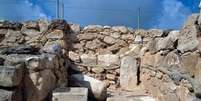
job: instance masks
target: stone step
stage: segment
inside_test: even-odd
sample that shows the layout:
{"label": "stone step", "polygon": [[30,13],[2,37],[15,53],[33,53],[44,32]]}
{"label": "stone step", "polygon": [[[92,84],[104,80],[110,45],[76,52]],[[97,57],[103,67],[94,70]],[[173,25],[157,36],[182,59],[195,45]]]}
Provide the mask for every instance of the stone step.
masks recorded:
{"label": "stone step", "polygon": [[129,96],[117,95],[119,96],[115,96],[107,98],[107,101],[157,101],[152,97],[144,95],[140,96]]}
{"label": "stone step", "polygon": [[58,88],[53,91],[53,96],[52,101],[88,101],[88,89],[86,88],[79,88],[73,87],[75,88]]}

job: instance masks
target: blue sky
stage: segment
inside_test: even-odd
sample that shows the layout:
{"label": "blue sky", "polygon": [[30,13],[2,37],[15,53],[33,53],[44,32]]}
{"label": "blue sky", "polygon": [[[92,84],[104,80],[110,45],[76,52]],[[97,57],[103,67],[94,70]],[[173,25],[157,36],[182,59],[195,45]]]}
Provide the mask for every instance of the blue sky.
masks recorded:
{"label": "blue sky", "polygon": [[[122,25],[132,27],[137,27],[137,22],[138,8],[141,8],[141,28],[162,28],[166,29],[168,28],[175,29],[179,29],[189,15],[193,13],[200,12],[198,7],[200,0],[63,0],[65,5],[65,14],[64,18],[69,22],[74,23],[78,23],[82,25],[96,24],[107,25]],[[37,19],[40,17],[50,19],[54,19],[55,17],[56,0],[0,0],[0,19],[5,19],[17,21],[26,20]]]}

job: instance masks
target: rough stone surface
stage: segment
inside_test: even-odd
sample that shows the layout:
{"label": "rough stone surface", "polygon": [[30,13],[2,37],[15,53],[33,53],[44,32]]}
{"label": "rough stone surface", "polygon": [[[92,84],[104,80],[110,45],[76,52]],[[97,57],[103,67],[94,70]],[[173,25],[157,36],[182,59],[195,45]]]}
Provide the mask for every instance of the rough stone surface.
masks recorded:
{"label": "rough stone surface", "polygon": [[120,84],[123,89],[128,90],[134,90],[136,87],[138,83],[138,74],[139,64],[137,60],[136,59],[136,58],[128,56],[127,56],[123,58],[122,58],[121,62],[120,73]]}

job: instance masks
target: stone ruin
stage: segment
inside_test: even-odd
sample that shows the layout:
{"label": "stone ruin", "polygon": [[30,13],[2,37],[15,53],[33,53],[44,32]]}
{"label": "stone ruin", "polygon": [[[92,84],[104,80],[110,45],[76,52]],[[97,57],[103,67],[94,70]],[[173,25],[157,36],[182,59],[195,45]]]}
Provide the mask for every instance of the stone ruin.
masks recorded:
{"label": "stone ruin", "polygon": [[21,23],[17,23],[5,21],[0,21],[0,101],[201,101],[201,18],[200,14],[192,14],[181,29],[182,30],[163,30],[159,29],[137,30],[121,26],[116,26],[112,27],[108,26],[90,25],[83,28],[75,24],[67,24],[67,22],[63,20],[54,20],[50,22],[41,19],[36,21],[29,21]]}

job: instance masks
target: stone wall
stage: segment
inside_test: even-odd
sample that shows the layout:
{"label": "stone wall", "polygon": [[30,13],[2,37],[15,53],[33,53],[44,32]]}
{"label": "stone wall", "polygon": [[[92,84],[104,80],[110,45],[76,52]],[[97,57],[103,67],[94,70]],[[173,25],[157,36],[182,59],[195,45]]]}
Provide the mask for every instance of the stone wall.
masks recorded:
{"label": "stone wall", "polygon": [[71,25],[72,32],[69,37],[70,37],[72,44],[71,49],[69,52],[70,66],[69,75],[72,76],[79,73],[95,78],[105,83],[108,91],[116,91],[120,90],[131,91],[139,91],[139,89],[146,94],[153,96],[158,101],[191,101],[200,98],[201,91],[200,90],[201,86],[200,75],[200,65],[199,60],[201,59],[200,54],[200,27],[198,19],[199,15],[194,13],[187,21],[180,31],[178,30],[164,30],[158,29],[140,30],[136,30],[129,28],[121,26],[117,26],[113,27],[107,26],[92,25],[82,28],[78,25],[74,24]]}
{"label": "stone wall", "polygon": [[68,82],[67,81],[67,59],[65,55],[67,51],[65,47],[66,47],[65,37],[69,32],[70,27],[65,21],[61,20],[55,20],[50,23],[44,20],[37,21],[30,21],[22,23],[15,23],[4,21],[0,23],[0,56],[0,101],[51,101],[51,92],[57,87],[67,87]]}

